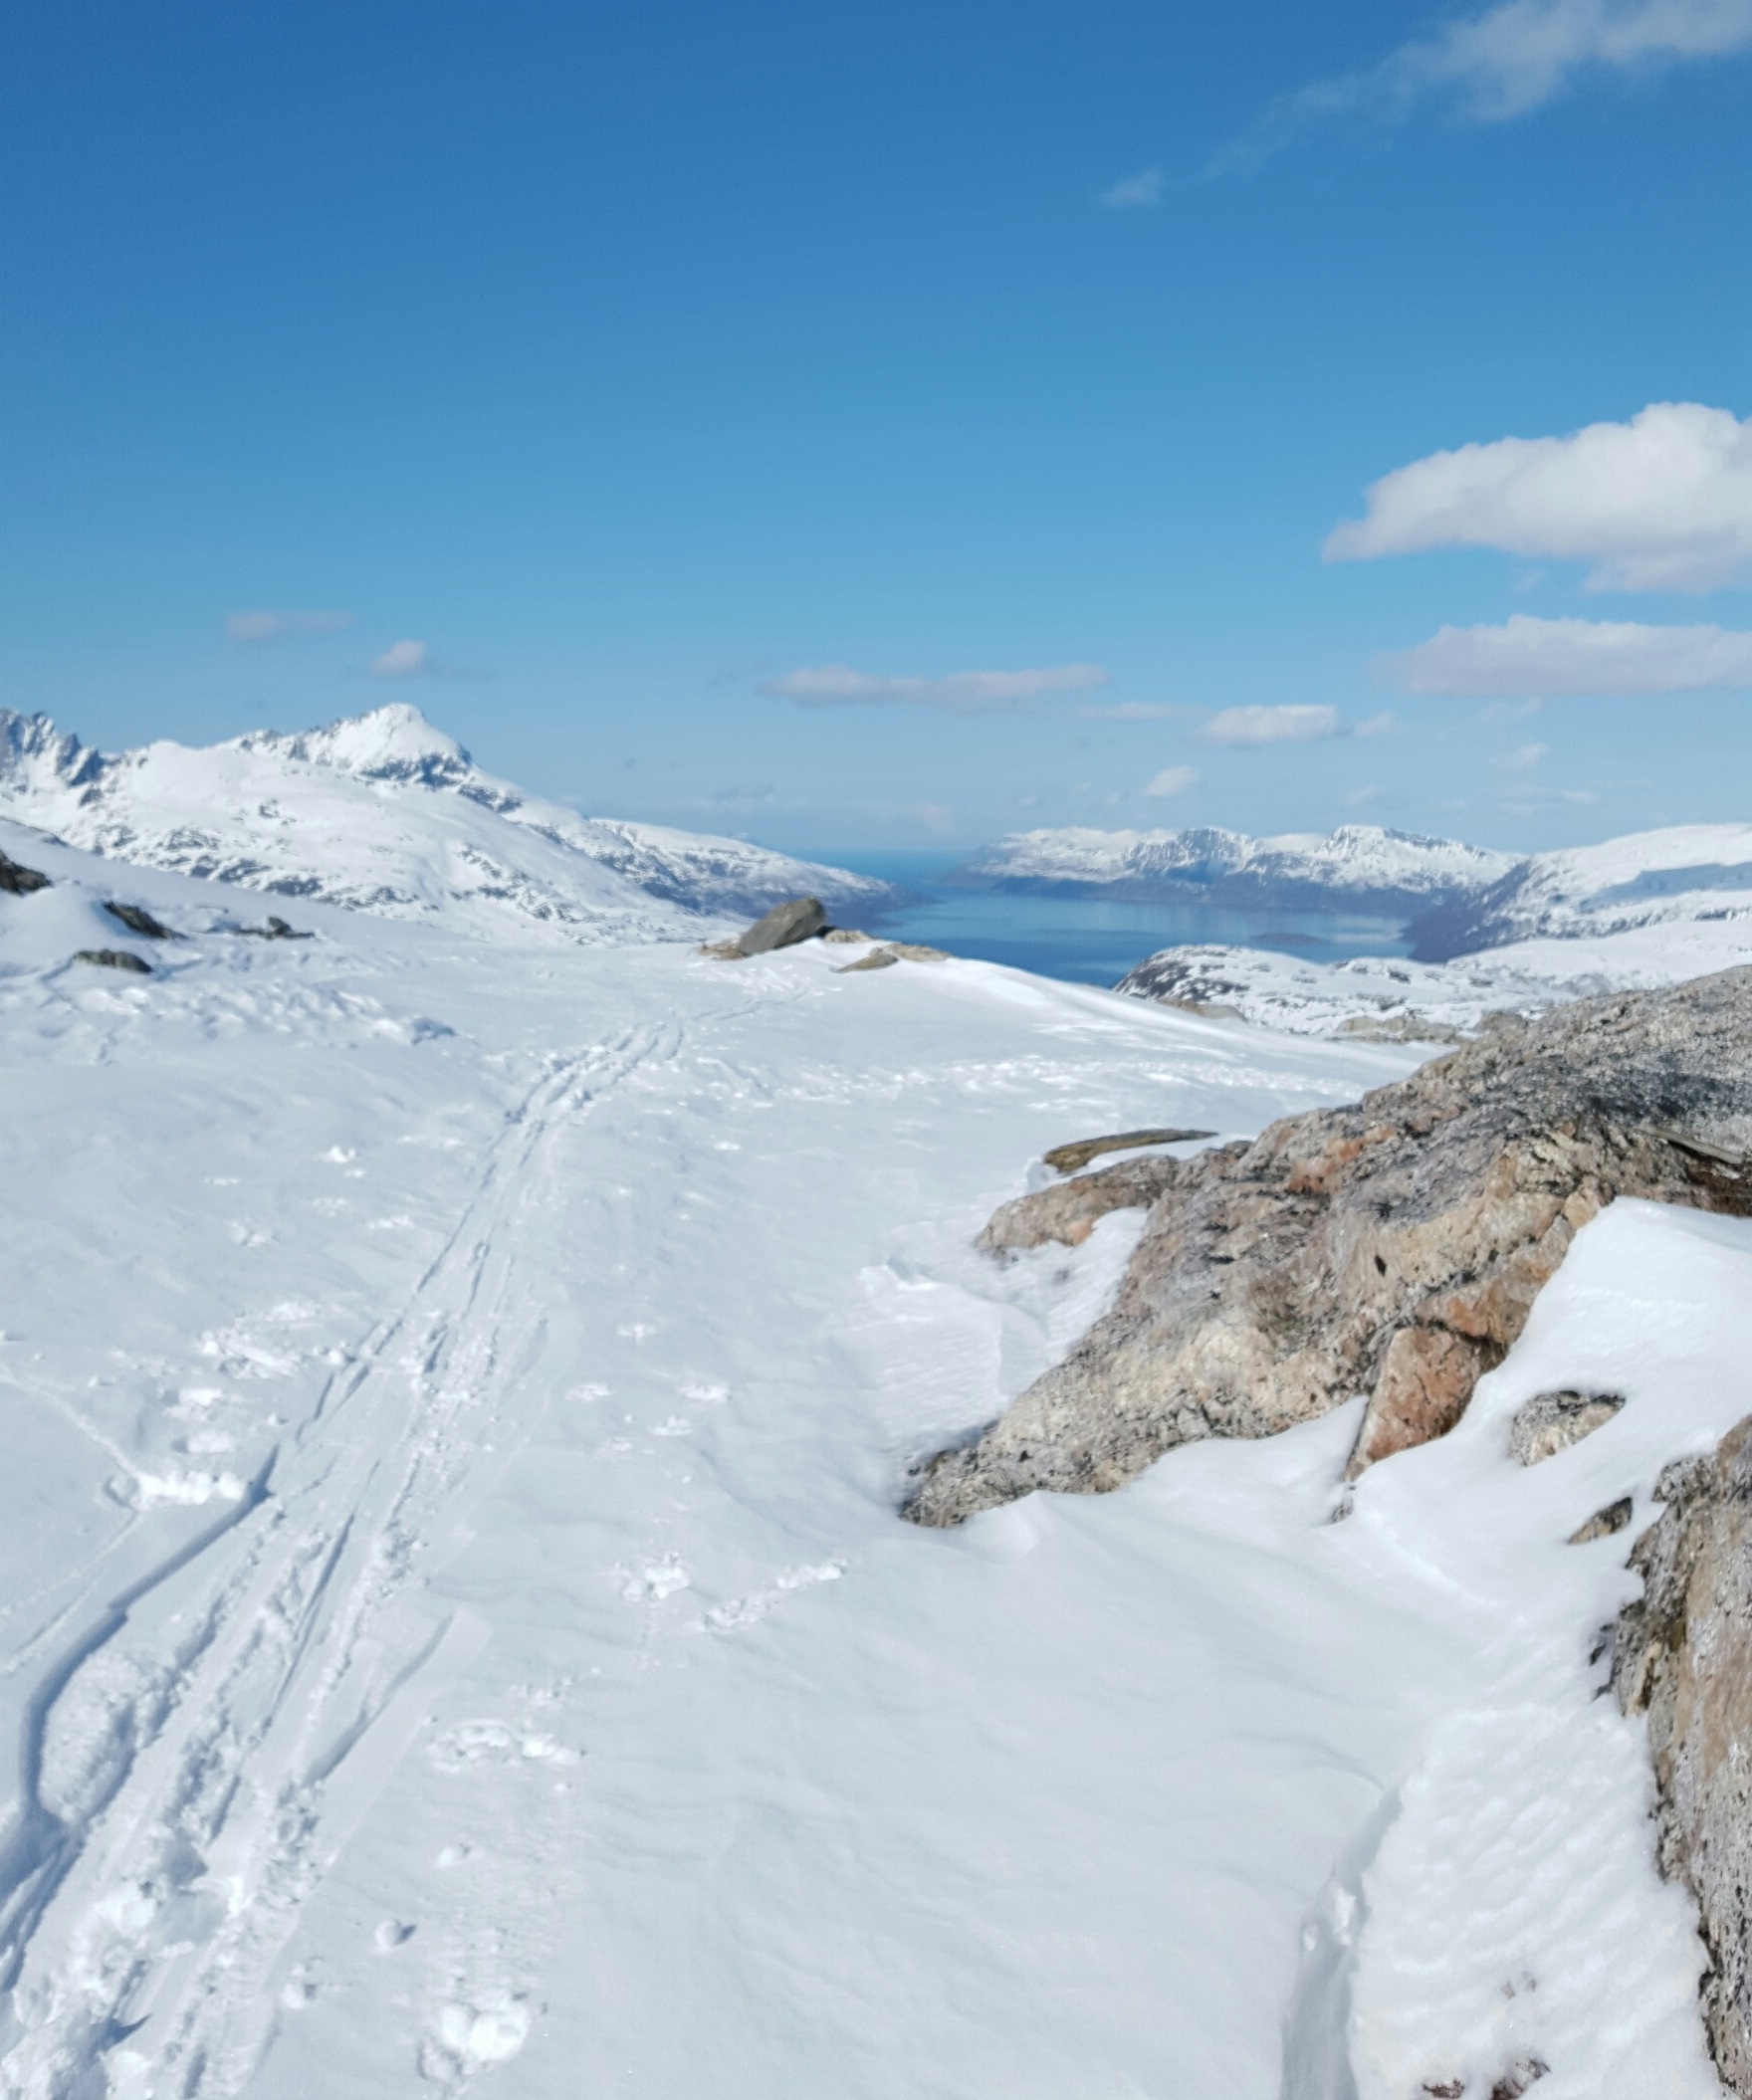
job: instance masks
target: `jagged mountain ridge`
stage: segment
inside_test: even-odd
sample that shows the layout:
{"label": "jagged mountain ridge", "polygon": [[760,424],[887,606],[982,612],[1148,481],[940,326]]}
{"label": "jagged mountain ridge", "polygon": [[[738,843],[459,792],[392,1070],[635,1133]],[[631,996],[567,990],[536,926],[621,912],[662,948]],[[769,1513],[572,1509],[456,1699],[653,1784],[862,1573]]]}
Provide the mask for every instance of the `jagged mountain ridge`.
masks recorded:
{"label": "jagged mountain ridge", "polygon": [[163,740],[113,754],[93,749],[46,718],[0,710],[0,812],[105,857],[288,896],[313,898],[387,917],[434,917],[584,943],[695,938],[704,921],[757,914],[782,898],[811,891],[840,913],[874,909],[892,895],[885,884],[737,841],[630,822],[585,818],[482,771],[463,747],[404,703],[293,735],[263,730],[204,748]]}
{"label": "jagged mountain ridge", "polygon": [[973,856],[951,878],[960,886],[1039,893],[1096,891],[1119,900],[1200,902],[1299,909],[1331,908],[1411,914],[1478,896],[1507,877],[1519,864],[1512,854],[1373,826],[1347,824],[1329,835],[1296,833],[1262,839],[1213,826],[1141,832],[1069,827],[1010,834]]}

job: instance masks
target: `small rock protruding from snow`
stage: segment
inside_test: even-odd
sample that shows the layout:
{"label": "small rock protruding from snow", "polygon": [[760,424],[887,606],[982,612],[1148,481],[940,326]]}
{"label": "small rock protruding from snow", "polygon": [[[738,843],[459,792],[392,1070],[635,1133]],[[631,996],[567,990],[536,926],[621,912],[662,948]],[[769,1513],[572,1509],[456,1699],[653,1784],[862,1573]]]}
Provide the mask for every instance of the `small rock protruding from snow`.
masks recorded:
{"label": "small rock protruding from snow", "polygon": [[181,938],[174,934],[143,907],[108,900],[104,906],[105,911],[130,931],[143,938],[159,941]]}
{"label": "small rock protruding from snow", "polygon": [[1622,1395],[1558,1390],[1537,1394],[1520,1407],[1510,1423],[1509,1453],[1522,1467],[1541,1463],[1585,1438],[1617,1415],[1626,1403]]}
{"label": "small rock protruding from snow", "polygon": [[50,879],[38,871],[16,862],[0,850],[0,892],[17,896],[32,894],[50,886]]}
{"label": "small rock protruding from snow", "polygon": [[1074,1174],[1104,1153],[1134,1150],[1208,1139],[1216,1134],[1208,1130],[1162,1127],[1143,1129],[1073,1142],[1047,1150],[1042,1155],[1044,1163],[1062,1175]]}
{"label": "small rock protruding from snow", "polygon": [[102,966],[137,974],[152,974],[151,965],[141,957],[127,950],[102,948],[76,950],[74,961]]}

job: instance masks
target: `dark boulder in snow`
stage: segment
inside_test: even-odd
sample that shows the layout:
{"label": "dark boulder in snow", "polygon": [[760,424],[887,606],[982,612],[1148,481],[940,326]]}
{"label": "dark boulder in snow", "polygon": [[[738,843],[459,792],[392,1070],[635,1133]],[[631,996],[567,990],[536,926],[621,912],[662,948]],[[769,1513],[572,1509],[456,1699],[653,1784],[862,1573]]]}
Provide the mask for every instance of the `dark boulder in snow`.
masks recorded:
{"label": "dark boulder in snow", "polygon": [[821,901],[811,896],[791,900],[775,906],[739,938],[737,947],[744,956],[772,951],[819,936],[827,930],[828,918]]}
{"label": "dark boulder in snow", "polygon": [[151,974],[151,965],[141,957],[127,950],[102,948],[76,951],[73,960],[139,974]]}
{"label": "dark boulder in snow", "polygon": [[155,940],[167,940],[179,938],[142,907],[110,901],[105,904],[104,909],[130,931],[144,938]]}
{"label": "dark boulder in snow", "polygon": [[14,862],[4,851],[0,851],[0,892],[19,896],[31,894],[51,886],[49,878],[38,871]]}
{"label": "dark boulder in snow", "polygon": [[1209,1436],[1262,1437],[1321,1414],[1359,1392],[1371,1395],[1351,1470],[1451,1428],[1480,1373],[1501,1361],[1581,1226],[1620,1194],[1752,1215],[1752,969],[1742,968],[1671,988],[1586,1000],[1493,1032],[1347,1109],[1311,1112],[1275,1123],[1251,1144],[1213,1148],[1184,1162],[1155,1202],[1113,1310],[977,1440],[933,1459],[907,1507],[915,1521],[942,1526],[1040,1488],[1094,1493],[1118,1487],[1176,1444]]}

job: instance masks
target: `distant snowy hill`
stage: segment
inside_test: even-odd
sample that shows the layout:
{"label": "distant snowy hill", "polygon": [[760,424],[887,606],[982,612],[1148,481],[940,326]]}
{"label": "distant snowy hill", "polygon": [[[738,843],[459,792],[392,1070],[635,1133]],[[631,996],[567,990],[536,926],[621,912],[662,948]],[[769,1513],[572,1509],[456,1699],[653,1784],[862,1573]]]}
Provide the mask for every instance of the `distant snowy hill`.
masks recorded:
{"label": "distant snowy hill", "polygon": [[1528,940],[1592,940],[1642,928],[1690,922],[1727,922],[1752,917],[1752,824],[1684,826],[1634,834],[1593,846],[1537,854],[1519,863],[1490,886],[1472,897],[1453,899],[1416,918],[1410,930],[1415,958],[1435,962]]}
{"label": "distant snowy hill", "polygon": [[1214,827],[1141,832],[1076,828],[1044,829],[1003,837],[966,861],[952,879],[964,886],[1027,893],[1098,890],[1117,899],[1194,901],[1304,910],[1327,908],[1412,914],[1476,898],[1506,878],[1518,864],[1511,854],[1370,826],[1350,825],[1328,834],[1294,834],[1262,839]]}
{"label": "distant snowy hill", "polygon": [[306,734],[259,732],[201,749],[162,741],[112,755],[92,749],[45,718],[0,710],[0,813],[107,858],[212,879],[282,896],[318,899],[390,918],[433,918],[484,934],[503,928],[585,944],[697,937],[703,920],[757,914],[782,898],[812,892],[844,917],[872,909],[893,894],[879,882],[734,841],[634,823],[583,818],[555,803],[530,797],[476,767],[466,751],[408,705],[394,705]]}

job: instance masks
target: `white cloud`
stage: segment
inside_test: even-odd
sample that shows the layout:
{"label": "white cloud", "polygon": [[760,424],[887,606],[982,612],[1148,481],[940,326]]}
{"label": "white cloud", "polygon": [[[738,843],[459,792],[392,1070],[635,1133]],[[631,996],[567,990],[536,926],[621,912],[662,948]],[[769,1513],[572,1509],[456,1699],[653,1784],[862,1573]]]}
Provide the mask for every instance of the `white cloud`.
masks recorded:
{"label": "white cloud", "polygon": [[369,669],[373,675],[395,678],[417,676],[432,669],[428,644],[422,640],[406,639],[394,643],[370,662]]}
{"label": "white cloud", "polygon": [[299,635],[325,635],[343,631],[353,625],[353,614],[340,610],[292,612],[259,611],[233,612],[225,622],[225,637],[235,643],[261,643]]}
{"label": "white cloud", "polygon": [[1155,774],[1146,785],[1144,792],[1152,797],[1167,797],[1181,794],[1197,784],[1199,776],[1194,768],[1183,764],[1162,769]]}
{"label": "white cloud", "polygon": [[1314,741],[1337,736],[1348,733],[1336,707],[1317,705],[1242,706],[1218,712],[1200,732],[1200,739],[1208,744],[1228,746]]}
{"label": "white cloud", "polygon": [[1346,117],[1401,122],[1428,102],[1437,103],[1462,121],[1485,124],[1518,118],[1550,103],[1587,72],[1647,72],[1680,62],[1725,57],[1752,49],[1752,0],[1505,0],[1485,12],[1448,22],[1428,37],[1408,41],[1372,68],[1311,85],[1279,101],[1217,163],[1218,168],[1254,164],[1313,124]]}
{"label": "white cloud", "polygon": [[758,690],[767,695],[790,699],[805,707],[916,705],[959,714],[1012,712],[1043,696],[1105,686],[1109,676],[1099,665],[1081,664],[1015,671],[970,671],[939,678],[879,676],[861,673],[841,664],[804,668],[763,683]]}
{"label": "white cloud", "polygon": [[1367,490],[1367,517],[1338,525],[1324,543],[1328,561],[1359,560],[1449,546],[1490,547],[1522,555],[1589,561],[1591,588],[1702,590],[1752,572],[1752,422],[1696,403],[1656,403],[1644,408],[1628,423],[1598,423],[1563,438],[1505,439],[1435,453],[1391,473]]}
{"label": "white cloud", "polygon": [[1100,194],[1098,201],[1104,208],[1117,209],[1154,207],[1162,203],[1163,171],[1160,165],[1145,168],[1117,182]]}
{"label": "white cloud", "polygon": [[1443,627],[1428,642],[1385,661],[1397,683],[1408,692],[1485,698],[1642,695],[1722,689],[1752,689],[1752,632],[1728,630],[1713,625],[1667,626],[1513,615],[1503,626]]}

